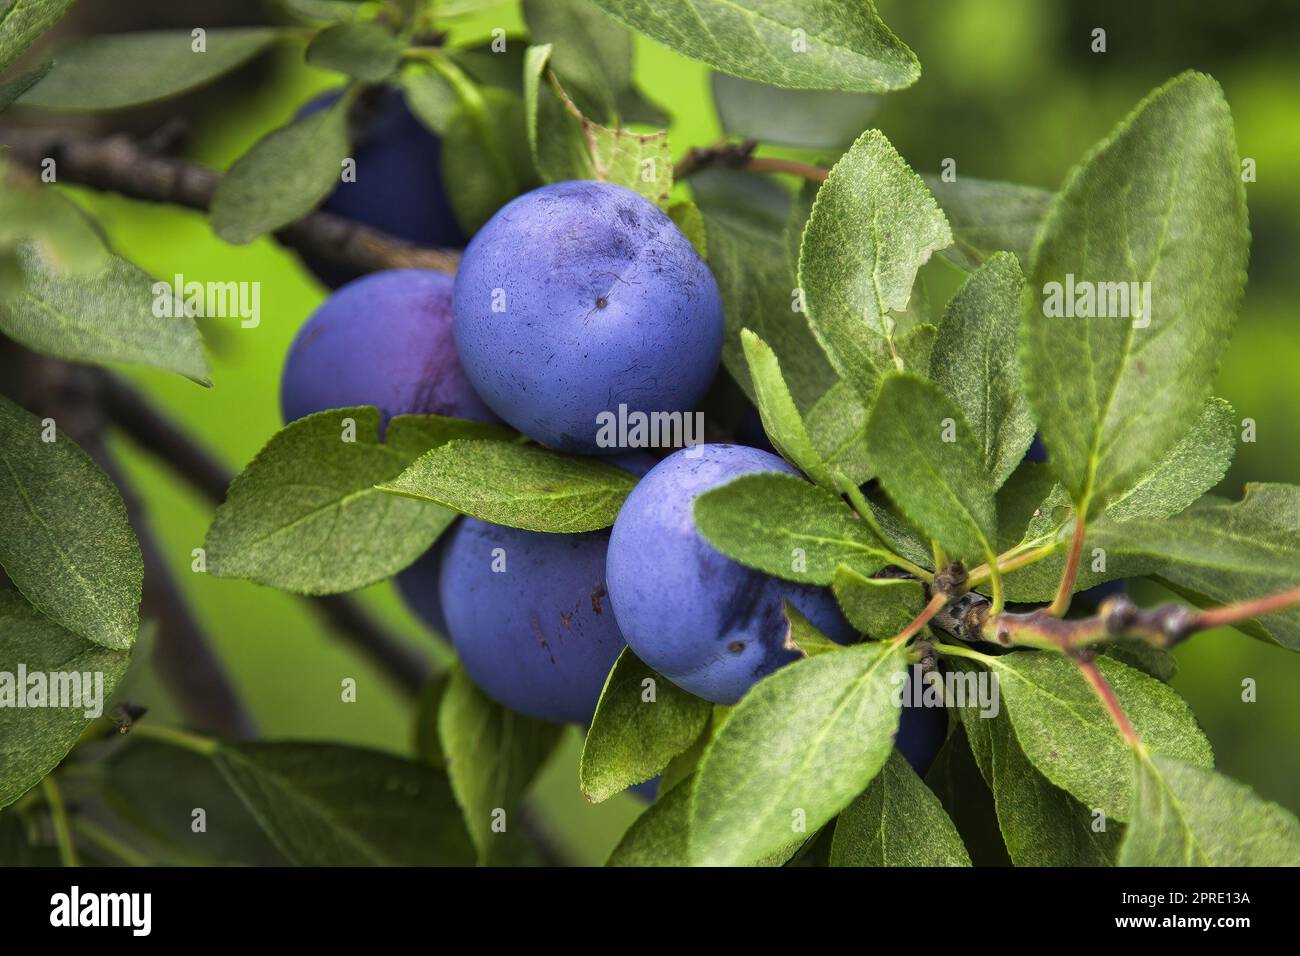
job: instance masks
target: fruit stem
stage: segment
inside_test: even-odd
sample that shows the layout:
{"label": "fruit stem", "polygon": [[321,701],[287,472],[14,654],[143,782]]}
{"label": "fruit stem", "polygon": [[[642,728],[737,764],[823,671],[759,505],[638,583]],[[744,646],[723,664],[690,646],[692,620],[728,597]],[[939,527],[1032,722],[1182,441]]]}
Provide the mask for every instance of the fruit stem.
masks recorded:
{"label": "fruit stem", "polygon": [[146,867],[151,865],[150,860],[138,851],[119,840],[114,836],[91,821],[78,817],[72,821],[73,829],[89,842],[118,858],[129,867]]}
{"label": "fruit stem", "polygon": [[40,787],[51,816],[61,864],[66,867],[76,867],[80,865],[66,809],[61,792],[52,773],[42,779]]}
{"label": "fruit stem", "polygon": [[145,723],[139,723],[132,726],[128,736],[139,736],[184,749],[200,755],[210,757],[214,755],[219,747],[219,742],[214,739],[201,736],[177,729]]}

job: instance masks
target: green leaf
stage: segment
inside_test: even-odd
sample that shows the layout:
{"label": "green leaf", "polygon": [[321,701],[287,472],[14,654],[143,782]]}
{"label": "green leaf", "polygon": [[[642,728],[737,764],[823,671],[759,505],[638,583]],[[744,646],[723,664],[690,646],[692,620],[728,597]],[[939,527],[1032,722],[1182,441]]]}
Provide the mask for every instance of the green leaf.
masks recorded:
{"label": "green leaf", "polygon": [[875,639],[886,639],[899,633],[916,618],[926,603],[925,589],[921,582],[911,578],[878,578],[865,576],[842,563],[836,567],[832,581],[834,594],[846,617],[857,630]]}
{"label": "green leaf", "polygon": [[0,83],[0,111],[7,109],[12,103],[24,94],[48,72],[52,65],[52,61],[48,61],[36,68],[20,74],[9,80]]}
{"label": "green leaf", "polygon": [[1227,472],[1236,450],[1237,430],[1234,407],[1222,399],[1212,398],[1204,406],[1195,424],[1158,462],[1132,484],[1129,490],[1116,498],[1104,512],[1109,520],[1124,522],[1140,518],[1159,519],[1178,514],[1194,503],[1207,491],[1217,485]]}
{"label": "green leaf", "polygon": [[377,83],[389,77],[397,68],[403,52],[403,45],[400,39],[378,21],[345,22],[329,27],[317,34],[307,47],[305,58],[308,63],[321,68],[339,71],[367,83]]}
{"label": "green leaf", "polygon": [[[0,305],[16,298],[28,281],[21,268],[24,264],[37,273],[90,273],[104,268],[110,257],[95,223],[74,203],[65,198],[58,189],[25,172],[6,166],[0,151],[0,254],[16,255],[16,248],[24,244],[26,254],[16,259],[17,281],[0,290]],[[4,91],[0,89],[0,109],[4,108]]]}
{"label": "green leaf", "polygon": [[[1300,582],[1300,486],[1276,484],[1250,484],[1241,502],[1210,498],[1172,518],[1142,518],[1100,528],[1088,541],[1115,553],[1129,553],[1158,562],[1161,579],[1199,605],[1210,606],[1246,600],[1293,588]],[[1244,633],[1300,651],[1300,608],[1293,607],[1238,626]]]}
{"label": "green leaf", "polygon": [[537,447],[497,441],[456,440],[424,454],[397,477],[379,484],[379,491],[429,501],[492,523],[535,531],[571,533],[596,530],[610,526],[637,479],[614,465],[595,459],[566,456]]}
{"label": "green leaf", "polygon": [[[442,419],[432,428],[421,423],[421,416],[397,416],[389,425],[385,442],[379,441],[379,411],[371,406],[319,412],[294,422],[277,433],[232,483],[225,501],[217,510],[205,543],[211,572],[221,577],[245,578],[299,594],[328,594],[352,590],[387,578],[417,560],[457,516],[449,510],[383,494],[374,485],[395,478],[431,444],[433,429],[456,429],[455,420]],[[484,426],[464,422],[466,433],[474,434]]]}
{"label": "green leaf", "polygon": [[994,496],[998,517],[998,539],[996,545],[999,554],[1031,539],[1030,526],[1036,528],[1035,534],[1054,535],[1063,528],[1069,516],[1068,508],[1053,516],[1049,511],[1056,505],[1047,503],[1050,496],[1060,493],[1063,501],[1067,500],[1047,463],[1027,461],[1021,463]]}
{"label": "green leaf", "polygon": [[[994,657],[986,662],[999,678],[1001,694],[1023,752],[1046,778],[1081,801],[1090,810],[1102,810],[1107,820],[1128,820],[1131,791],[1130,751],[1099,700],[1072,660],[1054,653],[1030,651]],[[1146,748],[1208,769],[1214,760],[1209,745],[1185,701],[1165,684],[1103,655],[1095,660]]]}
{"label": "green leaf", "polygon": [[451,785],[481,862],[489,860],[495,840],[504,834],[493,827],[503,824],[507,833],[516,825],[516,809],[533,779],[554,748],[563,728],[512,712],[487,698],[458,667],[452,674],[440,707],[438,727]]}
{"label": "green leaf", "polygon": [[931,193],[878,130],[864,133],[832,169],[819,191],[803,236],[799,264],[799,286],[803,291],[812,328],[840,376],[854,386],[867,404],[873,399],[880,378],[891,368],[901,368],[894,342],[895,333],[904,331],[890,314],[907,309],[918,271],[933,253],[953,242],[949,227]]}
{"label": "green leaf", "polygon": [[994,489],[1000,488],[1020,463],[1034,436],[1035,426],[1023,389],[1015,344],[1018,310],[1025,283],[1017,260],[1009,253],[996,253],[968,279],[946,309],[931,358],[930,375],[938,386],[960,407],[971,430]]}
{"label": "green leaf", "polygon": [[774,473],[747,474],[698,496],[693,507],[697,529],[714,547],[745,565],[786,580],[812,584],[830,585],[838,565],[845,563],[869,575],[886,564],[890,557],[860,518],[836,495],[793,475]]}
{"label": "green leaf", "polygon": [[1121,866],[1300,866],[1300,821],[1282,806],[1260,799],[1251,789],[1212,771],[1158,755],[1149,759],[1135,758],[1131,821],[1119,854]]}
{"label": "green leaf", "polygon": [[806,658],[840,649],[843,645],[834,642],[807,620],[789,600],[785,600],[783,608],[788,628],[786,643],[787,647],[792,646],[803,653]]}
{"label": "green leaf", "polygon": [[842,150],[868,128],[881,103],[880,96],[851,92],[789,89],[715,72],[710,80],[713,99],[723,131],[726,135],[765,144],[813,149]]}
{"label": "green leaf", "polygon": [[289,742],[221,743],[213,755],[219,769],[280,850],[294,864],[306,866],[369,866],[468,865],[474,860],[470,841],[458,824],[454,800],[445,775],[428,765],[372,750],[326,743]]}
{"label": "green leaf", "polygon": [[279,0],[279,4],[291,15],[310,22],[322,21],[331,22],[352,18],[357,14],[360,4],[365,0]]}
{"label": "green leaf", "polygon": [[634,190],[661,208],[666,208],[673,183],[673,163],[666,131],[644,134],[601,126],[584,115],[549,68],[552,46],[529,47],[525,60],[525,103],[529,141],[537,171],[547,183],[585,178],[613,183]]}
{"label": "green leaf", "polygon": [[420,758],[434,766],[445,769],[445,759],[438,733],[438,720],[442,701],[450,681],[450,671],[443,670],[435,673],[426,680],[417,699],[413,731],[414,752]]}
{"label": "green leaf", "polygon": [[1145,673],[1166,684],[1176,675],[1178,669],[1177,658],[1169,651],[1152,645],[1144,640],[1121,638],[1103,646],[1101,652]]}
{"label": "green leaf", "polygon": [[892,749],[900,712],[893,701],[895,677],[904,667],[904,649],[886,644],[868,644],[806,658],[781,669],[756,684],[733,710],[701,761],[693,797],[689,840],[693,862],[704,865],[731,865],[752,861],[787,846],[793,837],[813,832],[856,797],[880,770]]}
{"label": "green leaf", "polygon": [[711,704],[681,690],[642,663],[630,649],[624,648],[608,677],[583,746],[579,770],[581,789],[590,801],[597,803],[659,774],[673,758],[688,749],[704,730],[710,718]]}
{"label": "green leaf", "polygon": [[0,867],[54,867],[62,865],[57,848],[38,843],[35,828],[15,811],[0,812]]}
{"label": "green leaf", "polygon": [[982,717],[977,707],[963,707],[958,709],[975,759],[994,799],[998,821],[1010,857],[1015,866],[1110,866],[1114,864],[1121,828],[1114,820],[1102,820],[1107,830],[1095,832],[1089,810],[1063,790],[1052,785],[1023,754],[1006,710],[993,717]]}
{"label": "green leaf", "polygon": [[222,178],[212,199],[211,218],[215,233],[228,242],[242,245],[300,219],[316,208],[340,180],[343,162],[350,150],[347,115],[353,98],[346,93],[328,108],[296,120],[267,134],[242,155]]}
{"label": "green leaf", "polygon": [[909,373],[892,373],[885,378],[868,420],[866,448],[885,490],[911,523],[942,544],[950,556],[974,564],[994,558],[993,543],[996,539],[996,513],[992,488],[975,435],[958,407],[931,382]]}
{"label": "green leaf", "polygon": [[[523,88],[525,55],[529,42],[528,36],[510,34],[503,39],[504,50],[493,37],[467,46],[456,46],[447,50],[448,58],[479,84],[496,86],[522,95]],[[494,4],[497,0],[485,0]]]}
{"label": "green leaf", "polygon": [[729,170],[706,170],[691,177],[691,187],[704,219],[708,238],[708,263],[718,283],[724,309],[723,363],[730,375],[752,400],[754,396],[741,338],[742,329],[749,328],[773,349],[781,363],[783,376],[798,407],[809,407],[838,380],[803,315],[796,311],[795,280],[784,249],[783,232],[791,201],[787,192],[770,178]]}
{"label": "green leaf", "polygon": [[523,12],[532,44],[554,46],[550,65],[572,95],[579,110],[604,122],[613,120],[617,117],[619,97],[630,88],[634,50],[630,32],[588,0],[523,0]]}
{"label": "green leaf", "polygon": [[1007,251],[1015,254],[1023,266],[1028,266],[1033,241],[1053,196],[1050,191],[1033,187],[961,176],[948,183],[936,175],[922,174],[923,179],[934,195],[950,223],[954,236],[954,245],[944,251],[944,255],[957,265],[970,271],[977,269],[997,251]]}
{"label": "green leaf", "polygon": [[1011,864],[998,824],[993,797],[982,776],[961,724],[957,723],[940,750],[925,778],[926,784],[938,797],[943,807],[957,828],[974,866],[1007,866]]}
{"label": "green leaf", "polygon": [[27,600],[57,624],[101,646],[119,651],[130,647],[135,640],[143,574],[142,556],[120,495],[110,479],[80,447],[58,431],[58,422],[43,422],[0,395],[0,565]]}
{"label": "green leaf", "polygon": [[[1206,398],[1233,327],[1244,284],[1249,235],[1231,117],[1219,85],[1207,76],[1187,72],[1153,93],[1075,170],[1053,203],[1037,239],[1021,323],[1020,348],[1026,388],[1056,472],[1075,502],[1091,517],[1131,486],[1174,445]],[[1112,317],[1069,317],[1050,315],[1058,298],[1087,311],[1107,311]],[[1141,319],[1126,317],[1137,312],[1129,283],[1150,283]],[[1089,309],[1083,295],[1091,290],[1097,302]]]}
{"label": "green leaf", "polygon": [[[138,364],[174,371],[202,385],[209,385],[209,370],[195,322],[176,301],[169,285],[158,282],[124,259],[109,254],[104,266],[92,272],[56,272],[44,257],[26,248],[18,256],[22,287],[0,302],[0,331],[36,351],[74,362]],[[173,316],[159,316],[154,309],[165,297]]]}
{"label": "green leaf", "polygon": [[818,399],[807,412],[804,422],[819,455],[829,468],[842,474],[855,485],[862,485],[874,475],[866,450],[866,429],[868,412],[856,390],[845,382],[837,382]]}
{"label": "green leaf", "polygon": [[453,117],[461,108],[456,89],[447,78],[429,65],[416,63],[409,66],[400,73],[399,81],[408,107],[425,126],[440,135],[444,133]]}
{"label": "green leaf", "polygon": [[881,21],[871,0],[853,4],[823,3],[790,4],[784,0],[748,0],[743,5],[730,0],[595,0],[608,13],[681,54],[731,74],[784,87],[874,92],[905,88],[916,81],[921,71],[915,55]]}
{"label": "green leaf", "polygon": [[[286,862],[253,815],[227,783],[210,756],[147,738],[132,737],[129,744],[114,751],[105,766],[104,795],[107,804],[120,819],[160,842],[174,854],[174,863],[283,866]],[[194,831],[194,810],[203,809],[205,830]]]}
{"label": "green leaf", "polygon": [[196,39],[187,31],[142,31],[80,38],[56,51],[54,66],[44,79],[21,98],[22,105],[38,109],[83,111],[121,108],[159,100],[199,87],[237,68],[278,40],[282,33],[274,28],[207,29],[204,52],[195,50]]}
{"label": "green leaf", "polygon": [[[453,213],[464,231],[471,234],[479,229],[503,206],[535,181],[529,154],[521,145],[526,141],[526,123],[523,103],[518,94],[494,87],[483,87],[478,91],[482,103],[458,105],[443,127],[442,177]],[[509,176],[502,177],[498,165],[502,161],[509,166]]]}
{"label": "green leaf", "polygon": [[[691,865],[689,838],[691,800],[696,777],[692,776],[667,792],[641,814],[629,829],[606,862],[608,867],[679,867]],[[765,855],[748,864],[757,867],[779,867],[792,857],[803,844],[803,839],[798,839],[769,854]]]}
{"label": "green leaf", "polygon": [[[1153,573],[1165,562],[1155,551],[1145,551],[1140,541],[1128,539],[1129,524],[1139,519],[1155,522],[1179,514],[1222,479],[1232,459],[1236,444],[1235,414],[1231,406],[1219,398],[1208,401],[1194,426],[1126,492],[1114,499],[1103,514],[1088,526],[1084,556],[1095,556],[1094,548],[1102,548],[1107,560],[1104,571],[1094,571],[1091,558],[1082,565],[1075,587],[1076,592],[1110,580]],[[1061,484],[1053,484],[1044,497],[1036,478],[1032,483],[1040,502],[1024,528],[1020,547],[1027,550],[1056,542],[1063,545],[1075,521],[1068,491]],[[1005,577],[1008,600],[1029,602],[1047,600],[1055,594],[1065,561],[1064,547],[1048,558],[1012,572]]]}
{"label": "green leaf", "polygon": [[609,867],[677,867],[690,865],[689,846],[690,807],[694,780],[693,776],[663,794],[637,818],[612,852],[605,865]]}
{"label": "green leaf", "polygon": [[0,70],[5,69],[23,53],[44,32],[56,24],[63,16],[74,0],[9,0],[0,14]]}
{"label": "green leaf", "polygon": [[699,255],[707,260],[708,250],[706,228],[700,208],[691,200],[680,200],[672,203],[667,210],[667,214],[677,227],[690,241]]}
{"label": "green leaf", "polygon": [[869,787],[839,815],[831,848],[830,864],[837,867],[940,866],[971,866],[971,861],[954,825],[937,798],[925,785],[898,751],[894,751]]}
{"label": "green leaf", "polygon": [[817,451],[782,374],[779,360],[771,348],[749,329],[740,332],[758,410],[765,430],[774,447],[786,458],[821,486],[836,489],[835,479]]}
{"label": "green leaf", "polygon": [[[102,691],[100,703],[106,711],[109,699],[128,666],[129,652],[113,650],[87,642],[44,617],[15,591],[0,586],[0,675],[0,770],[0,807],[8,806],[53,770],[74,746],[92,719],[96,693]],[[35,674],[42,674],[51,693],[56,689],[51,684],[63,685],[60,679],[51,680],[50,675],[81,675],[68,688],[82,688],[82,697],[66,706],[48,706],[52,699],[47,694],[45,707],[17,708],[14,693],[32,693],[31,688],[17,685],[21,667],[25,671],[29,686]]]}

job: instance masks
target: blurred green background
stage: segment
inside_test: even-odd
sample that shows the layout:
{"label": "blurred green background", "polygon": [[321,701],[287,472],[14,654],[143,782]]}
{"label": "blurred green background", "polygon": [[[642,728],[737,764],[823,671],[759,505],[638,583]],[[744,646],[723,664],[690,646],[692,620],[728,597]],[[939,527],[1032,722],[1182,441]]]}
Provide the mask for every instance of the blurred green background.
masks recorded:
{"label": "blurred green background", "polygon": [[[1300,347],[1295,304],[1300,297],[1300,168],[1300,5],[1288,0],[1247,0],[1233,4],[1036,0],[880,0],[881,15],[919,55],[924,73],[915,88],[888,96],[875,121],[916,170],[931,172],[952,157],[960,174],[1058,188],[1068,169],[1151,89],[1187,67],[1210,71],[1224,87],[1235,117],[1240,154],[1257,160],[1258,181],[1247,186],[1254,240],[1249,289],[1216,392],[1257,423],[1257,442],[1243,445],[1220,493],[1237,498],[1246,480],[1300,481]],[[163,545],[220,654],[268,737],[341,740],[408,752],[412,713],[379,675],[331,636],[299,600],[256,585],[190,573],[191,550],[202,544],[211,509],[148,458],[122,446]],[[175,377],[132,371],[131,377],[235,471],[242,467],[279,427],[278,371],[293,334],[325,294],[292,255],[267,239],[242,248],[223,244],[199,215],[78,190],[76,195],[95,211],[118,250],[161,279],[181,273],[190,281],[260,281],[263,320],[257,329],[209,328],[214,387],[207,391]],[[1173,684],[1188,698],[1213,744],[1221,770],[1300,813],[1300,657],[1225,630],[1203,635],[1176,650],[1181,669]],[[256,89],[195,116],[189,156],[222,169],[262,134],[286,121],[314,91],[338,84],[336,76],[303,65],[300,48],[286,50]],[[580,862],[599,863],[642,806],[630,796],[589,807],[577,792],[575,730],[540,782],[537,797],[556,834]],[[711,107],[708,70],[644,39],[638,41],[636,75],[642,90],[673,113],[673,153],[718,141],[720,127]],[[446,654],[383,584],[361,595],[366,605],[431,657]],[[486,39],[494,27],[523,30],[515,4],[502,3],[456,22],[452,42]],[[166,712],[165,694],[137,667],[129,695]],[[340,702],[340,679],[358,678],[358,702]],[[1094,27],[1106,30],[1107,52],[1090,52]],[[1257,703],[1242,702],[1242,681],[1257,682]],[[1139,591],[1140,600],[1165,598],[1152,589]]]}

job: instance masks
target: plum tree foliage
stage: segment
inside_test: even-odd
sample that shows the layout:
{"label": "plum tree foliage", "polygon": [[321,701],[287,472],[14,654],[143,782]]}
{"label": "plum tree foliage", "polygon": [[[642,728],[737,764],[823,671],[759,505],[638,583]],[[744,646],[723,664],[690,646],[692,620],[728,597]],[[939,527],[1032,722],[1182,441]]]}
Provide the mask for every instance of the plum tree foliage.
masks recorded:
{"label": "plum tree foliage", "polygon": [[[305,323],[284,370],[285,425],[232,483],[209,528],[202,571],[326,599],[396,576],[432,629],[448,631],[462,662],[426,680],[416,708],[416,753],[409,759],[330,743],[257,742],[157,725],[127,699],[98,717],[76,708],[13,706],[33,675],[76,668],[112,695],[148,627],[149,552],[132,529],[133,500],[94,433],[0,397],[0,861],[46,859],[51,829],[62,861],[112,850],[70,827],[57,790],[74,764],[105,761],[95,779],[124,836],[158,861],[342,864],[532,862],[539,851],[515,823],[530,782],[569,721],[586,733],[577,785],[596,802],[657,778],[659,794],[614,850],[610,865],[966,865],[987,834],[936,796],[960,786],[992,799],[995,838],[1017,865],[1300,864],[1300,823],[1222,774],[1187,704],[1168,686],[1170,647],[1202,630],[1229,625],[1290,652],[1300,651],[1300,486],[1250,484],[1239,502],[1213,496],[1235,446],[1234,410],[1209,393],[1243,294],[1250,237],[1231,112],[1215,79],[1186,72],[1154,90],[1070,171],[1055,194],[1012,184],[918,175],[869,121],[878,97],[918,81],[918,59],[866,2],[525,0],[528,35],[449,43],[442,3],[284,0],[285,26],[95,36],[11,66],[69,7],[69,0],[17,0],[0,13],[0,110],[97,111],[157,102],[213,81],[275,45],[339,75],[341,87],[258,139],[223,177],[132,146],[59,152],[60,179],[206,209],[217,237],[238,244],[274,234],[333,284],[359,274]],[[144,364],[211,385],[195,315],[158,318],[152,280],[40,174],[44,152],[4,126],[0,156],[0,348],[50,365]],[[729,143],[671,153],[665,112],[632,82],[632,30],[710,65]],[[639,483],[649,464],[586,456],[598,410],[692,411],[703,401],[716,445],[676,451]],[[1082,614],[1076,592],[1142,576],[1170,585],[1187,603],[1140,609],[1121,593]],[[732,446],[722,396],[756,410],[774,454]],[[188,832],[189,793],[148,782],[182,779],[227,811],[206,843]],[[831,155],[829,167],[758,155],[739,135]],[[963,280],[950,301],[936,301],[921,269],[931,262]],[[997,682],[998,708],[958,692]],[[898,696],[929,699],[924,728]],[[945,776],[962,757],[979,769],[972,780]],[[1051,289],[1073,295],[1065,311],[1043,307]],[[171,176],[122,175],[130,162]],[[1025,457],[1038,433],[1048,461]]]}

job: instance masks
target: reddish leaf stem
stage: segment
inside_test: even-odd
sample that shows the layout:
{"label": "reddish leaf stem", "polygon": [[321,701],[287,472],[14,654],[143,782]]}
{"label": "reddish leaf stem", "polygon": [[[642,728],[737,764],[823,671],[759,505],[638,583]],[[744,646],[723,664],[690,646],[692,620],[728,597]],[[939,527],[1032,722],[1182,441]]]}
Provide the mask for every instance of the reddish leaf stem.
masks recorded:
{"label": "reddish leaf stem", "polygon": [[1136,750],[1140,750],[1142,746],[1140,739],[1124,711],[1110,684],[1102,674],[1093,660],[1078,658],[1076,662],[1080,670],[1095,692],[1128,745]]}
{"label": "reddish leaf stem", "polygon": [[936,593],[918,616],[893,638],[892,643],[896,646],[903,644],[922,629],[948,602],[948,596],[942,593]]}
{"label": "reddish leaf stem", "polygon": [[1068,609],[1078,575],[1079,567],[1086,531],[1086,520],[1081,512],[1076,518],[1073,536],[1066,563],[1058,590],[1054,600],[1048,609],[1048,613],[1055,617],[1062,617]]}

